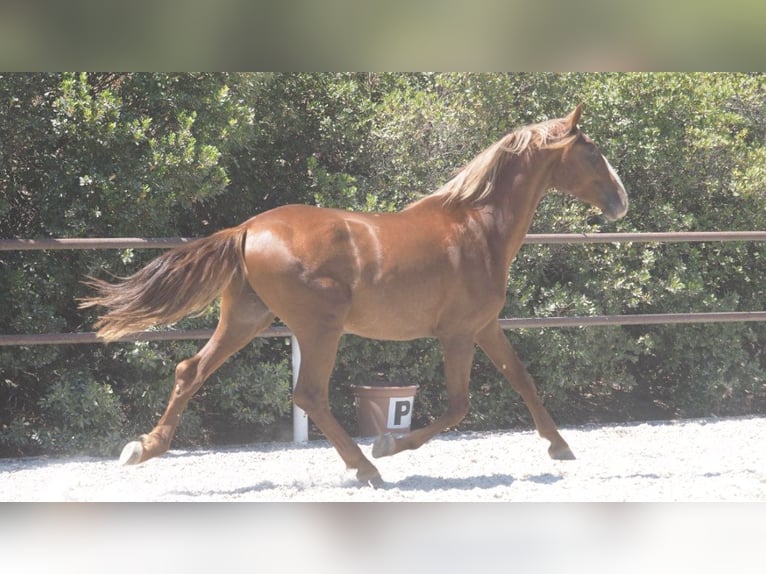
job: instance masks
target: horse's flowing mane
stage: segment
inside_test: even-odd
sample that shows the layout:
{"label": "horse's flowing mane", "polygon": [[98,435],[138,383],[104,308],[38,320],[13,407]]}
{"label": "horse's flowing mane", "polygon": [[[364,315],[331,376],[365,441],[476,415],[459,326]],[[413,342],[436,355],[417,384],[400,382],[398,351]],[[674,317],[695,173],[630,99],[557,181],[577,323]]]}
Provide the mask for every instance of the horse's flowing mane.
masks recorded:
{"label": "horse's flowing mane", "polygon": [[487,198],[492,193],[499,169],[508,157],[520,155],[529,149],[552,149],[566,146],[577,137],[577,131],[573,132],[571,125],[565,117],[523,127],[508,134],[480,153],[455,174],[453,178],[432,194],[443,198],[446,206],[474,204]]}

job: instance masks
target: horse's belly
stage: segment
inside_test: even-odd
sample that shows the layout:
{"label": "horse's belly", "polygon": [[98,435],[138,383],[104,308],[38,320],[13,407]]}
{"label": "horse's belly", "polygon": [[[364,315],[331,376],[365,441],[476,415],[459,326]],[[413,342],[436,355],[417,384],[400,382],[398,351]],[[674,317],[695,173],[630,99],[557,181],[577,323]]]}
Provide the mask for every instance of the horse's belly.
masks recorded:
{"label": "horse's belly", "polygon": [[422,294],[404,291],[388,292],[388,293],[378,291],[367,293],[355,293],[351,307],[343,324],[347,332],[374,339],[393,340],[407,340],[433,336],[443,306],[433,294]]}
{"label": "horse's belly", "polygon": [[367,321],[350,321],[345,324],[344,332],[371,339],[397,341],[404,341],[433,336],[432,329],[421,326],[398,321],[394,319],[393,323],[387,319],[373,322]]}

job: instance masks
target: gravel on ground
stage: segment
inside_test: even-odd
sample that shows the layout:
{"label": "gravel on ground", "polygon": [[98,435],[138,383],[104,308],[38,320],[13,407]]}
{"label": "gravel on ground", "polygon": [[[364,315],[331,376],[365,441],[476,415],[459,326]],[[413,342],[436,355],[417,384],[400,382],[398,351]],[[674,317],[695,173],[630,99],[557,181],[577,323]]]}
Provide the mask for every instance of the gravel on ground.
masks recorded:
{"label": "gravel on ground", "polygon": [[[547,443],[533,431],[449,432],[441,434],[416,451],[408,451],[374,461],[387,484],[381,489],[360,486],[332,447],[324,439],[301,443],[261,443],[233,448],[172,451],[138,466],[120,467],[115,459],[89,458],[38,458],[0,459],[0,501],[484,501],[766,501],[766,416],[583,426],[560,429],[578,459],[573,461],[554,461],[547,457]],[[370,455],[372,439],[358,439],[364,453]]]}

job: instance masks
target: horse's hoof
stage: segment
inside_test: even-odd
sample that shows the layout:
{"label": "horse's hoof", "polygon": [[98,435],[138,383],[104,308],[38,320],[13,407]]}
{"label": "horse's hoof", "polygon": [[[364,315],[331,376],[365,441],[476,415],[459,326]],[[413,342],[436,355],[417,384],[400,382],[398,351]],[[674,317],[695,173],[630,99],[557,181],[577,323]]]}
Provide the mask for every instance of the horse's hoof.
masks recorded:
{"label": "horse's hoof", "polygon": [[372,455],[374,458],[378,458],[395,454],[395,448],[396,444],[394,436],[390,433],[386,433],[378,436],[374,442],[372,449]]}
{"label": "horse's hoof", "polygon": [[134,441],[127,444],[123,449],[119,459],[119,465],[134,465],[140,463],[143,453],[143,447],[140,441]]}
{"label": "horse's hoof", "polygon": [[385,486],[385,483],[379,473],[376,471],[372,473],[362,473],[362,471],[357,471],[357,480],[364,485],[372,487],[374,489],[380,488]]}
{"label": "horse's hoof", "polygon": [[571,449],[566,445],[555,448],[552,445],[548,450],[549,454],[552,459],[557,460],[577,460]]}
{"label": "horse's hoof", "polygon": [[386,484],[380,475],[371,478],[366,481],[367,485],[374,489],[383,488]]}

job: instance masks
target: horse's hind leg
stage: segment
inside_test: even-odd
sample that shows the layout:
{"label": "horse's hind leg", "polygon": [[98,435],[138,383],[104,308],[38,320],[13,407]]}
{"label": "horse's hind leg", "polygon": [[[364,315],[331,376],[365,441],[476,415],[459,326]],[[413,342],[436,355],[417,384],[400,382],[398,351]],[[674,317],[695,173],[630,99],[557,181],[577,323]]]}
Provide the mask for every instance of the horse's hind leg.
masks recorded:
{"label": "horse's hind leg", "polygon": [[342,427],[330,411],[329,400],[329,382],[335,359],[342,330],[316,332],[312,329],[296,332],[301,354],[301,364],[294,394],[294,403],[303,409],[334,447],[349,469],[356,469],[356,477],[361,482],[375,487],[381,485],[383,481],[377,469],[364,455],[359,447]]}
{"label": "horse's hind leg", "polygon": [[541,401],[532,378],[516,354],[498,322],[493,322],[477,335],[476,341],[493,363],[509,382],[514,389],[520,394],[532,416],[538,433],[544,438],[550,440],[549,455],[555,459],[574,459],[575,457],[566,442],[559,433],[555,423]]}
{"label": "horse's hind leg", "polygon": [[196,355],[179,363],[176,368],[175,381],[166,410],[153,430],[138,441],[131,442],[123,449],[120,459],[121,464],[136,464],[162,454],[169,448],[183,412],[189,401],[208,377],[234,353],[242,348],[273,321],[274,316],[247,284],[243,281],[235,280],[223,293],[221,303],[221,312],[219,322],[213,336]]}

